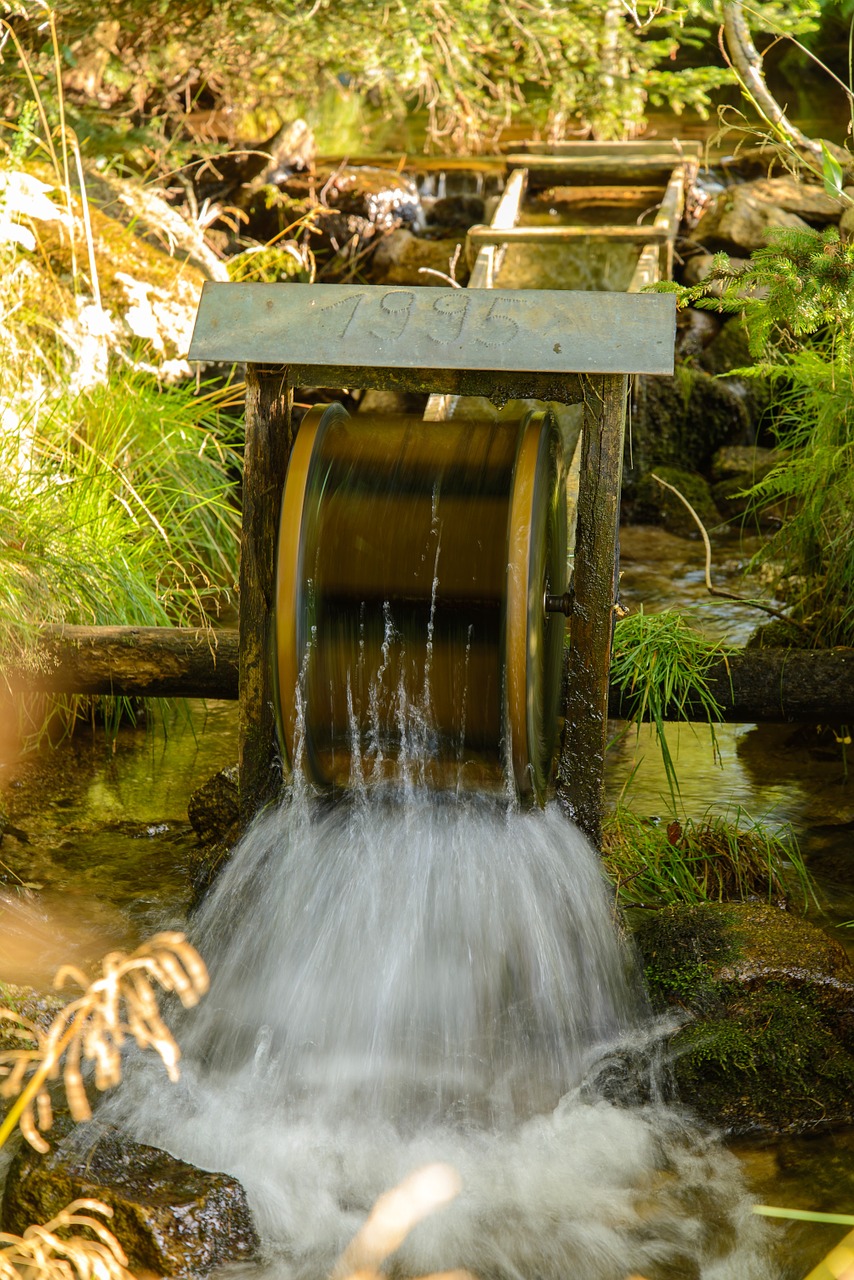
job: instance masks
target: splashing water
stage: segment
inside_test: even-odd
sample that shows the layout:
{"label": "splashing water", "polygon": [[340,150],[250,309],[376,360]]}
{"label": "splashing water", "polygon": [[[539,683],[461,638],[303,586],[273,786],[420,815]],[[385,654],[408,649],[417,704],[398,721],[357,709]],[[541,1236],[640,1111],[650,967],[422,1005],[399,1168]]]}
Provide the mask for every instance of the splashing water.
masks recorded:
{"label": "splashing water", "polygon": [[112,1108],[135,1136],[208,1168],[224,1169],[242,1180],[269,1256],[261,1272],[287,1280],[313,1280],[329,1271],[379,1195],[420,1166],[440,1159],[455,1167],[463,1183],[460,1196],[415,1227],[394,1256],[390,1273],[408,1277],[463,1266],[480,1276],[553,1280],[769,1280],[762,1225],[750,1215],[735,1160],[697,1131],[680,1111],[653,1100],[633,1107],[612,1100],[602,1081],[626,1075],[625,1058],[655,1035],[593,851],[555,808],[520,814],[498,798],[438,795],[410,790],[393,800],[360,793],[338,806],[316,801],[297,785],[288,803],[262,817],[243,840],[199,916],[196,941],[212,970],[212,993],[177,1032],[185,1053],[180,1085],[165,1086],[140,1058]]}

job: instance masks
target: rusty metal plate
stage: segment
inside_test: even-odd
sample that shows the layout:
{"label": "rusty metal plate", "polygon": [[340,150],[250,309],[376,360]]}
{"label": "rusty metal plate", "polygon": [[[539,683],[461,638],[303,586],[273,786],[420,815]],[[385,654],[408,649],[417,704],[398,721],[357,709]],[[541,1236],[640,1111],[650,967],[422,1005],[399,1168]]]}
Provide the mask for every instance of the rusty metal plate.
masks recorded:
{"label": "rusty metal plate", "polygon": [[361,369],[469,370],[557,374],[582,373],[673,373],[676,301],[672,295],[635,295],[570,291],[458,289],[208,282],[204,286],[189,354],[189,359]]}

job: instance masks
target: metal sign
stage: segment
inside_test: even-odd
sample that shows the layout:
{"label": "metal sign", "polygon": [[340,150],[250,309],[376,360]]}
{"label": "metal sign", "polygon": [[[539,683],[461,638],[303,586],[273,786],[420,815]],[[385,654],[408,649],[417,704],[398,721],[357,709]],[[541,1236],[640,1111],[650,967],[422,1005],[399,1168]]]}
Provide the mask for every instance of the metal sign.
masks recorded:
{"label": "metal sign", "polygon": [[426,370],[535,371],[548,374],[673,373],[676,299],[672,295],[533,290],[452,289],[363,286],[207,282],[204,286],[189,354],[189,359],[287,365],[387,369],[418,368]]}

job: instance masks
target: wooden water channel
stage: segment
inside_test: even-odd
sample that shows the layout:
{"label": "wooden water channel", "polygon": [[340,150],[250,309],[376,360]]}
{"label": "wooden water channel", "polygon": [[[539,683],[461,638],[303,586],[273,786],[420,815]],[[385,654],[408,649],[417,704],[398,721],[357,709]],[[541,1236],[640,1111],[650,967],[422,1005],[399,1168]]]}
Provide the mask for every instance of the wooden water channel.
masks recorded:
{"label": "wooden water channel", "polygon": [[[572,143],[546,148],[525,145],[500,161],[507,181],[489,225],[470,228],[466,247],[473,265],[464,310],[469,337],[436,355],[427,326],[430,318],[463,306],[448,289],[389,290],[351,286],[206,285],[190,358],[246,362],[247,388],[239,633],[158,628],[52,628],[42,639],[48,666],[27,681],[30,686],[69,692],[155,696],[239,697],[241,805],[246,819],[279,790],[274,703],[269,656],[274,607],[275,557],[281,496],[296,429],[293,417],[294,389],[309,386],[388,389],[429,394],[424,426],[455,416],[472,396],[498,403],[524,399],[582,405],[582,425],[574,460],[574,598],[557,790],[571,815],[595,840],[599,832],[608,712],[620,712],[607,678],[615,606],[620,488],[628,385],[631,374],[673,372],[674,300],[668,295],[640,295],[641,288],[670,275],[686,186],[699,161],[698,147],[656,143],[612,144]],[[562,246],[585,236],[638,245],[637,261],[626,294],[521,291],[508,299],[499,282],[508,246]],[[584,203],[633,184],[653,185],[657,198],[651,223],[536,227],[519,225],[525,191],[559,182]],[[720,674],[718,696],[728,718],[746,720],[800,718],[805,694],[825,655],[793,655],[771,682],[758,680],[747,653],[742,680],[737,663]],[[406,346],[383,343],[375,322],[399,311],[401,294],[406,294]],[[849,663],[836,690],[854,704],[854,664]],[[344,327],[316,323],[319,301]]]}

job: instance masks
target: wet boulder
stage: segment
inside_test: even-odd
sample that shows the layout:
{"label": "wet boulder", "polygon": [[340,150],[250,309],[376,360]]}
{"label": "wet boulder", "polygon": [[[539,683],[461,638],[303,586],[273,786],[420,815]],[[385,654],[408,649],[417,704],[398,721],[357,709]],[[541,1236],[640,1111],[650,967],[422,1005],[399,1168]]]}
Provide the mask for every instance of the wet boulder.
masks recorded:
{"label": "wet boulder", "polygon": [[226,862],[239,835],[239,815],[238,766],[234,765],[220,771],[191,794],[188,804],[188,818],[198,840],[197,846],[190,851],[189,862],[190,879],[193,896],[192,905],[197,906]]}
{"label": "wet boulder", "polygon": [[710,1123],[730,1134],[771,1134],[815,1131],[854,1123],[854,972],[841,945],[804,920],[768,904],[709,903],[698,906],[673,906],[651,914],[635,935],[653,1005],[660,1011],[678,1012],[683,1020],[670,1042],[676,1086],[681,1099]]}
{"label": "wet boulder", "polygon": [[632,489],[649,471],[663,465],[703,473],[707,471],[713,456],[723,445],[746,442],[753,436],[751,419],[740,388],[687,365],[677,365],[675,378],[646,376],[636,379],[630,439],[626,451],[626,485],[629,498],[633,496]]}
{"label": "wet boulder", "polygon": [[[464,246],[460,239],[430,239],[418,237],[408,230],[401,228],[384,237],[374,254],[371,265],[372,278],[378,283],[393,285],[420,285],[441,287],[443,282],[433,272],[448,275],[459,245]],[[456,282],[464,286],[469,274],[462,248],[457,257],[455,276]]]}
{"label": "wet boulder", "polygon": [[222,769],[193,792],[188,803],[188,819],[199,840],[205,843],[213,843],[227,838],[237,824],[239,816],[238,766],[234,765]]}
{"label": "wet boulder", "polygon": [[755,446],[728,446],[718,451],[712,462],[712,496],[720,512],[726,517],[735,517],[751,511],[752,517],[762,528],[777,529],[784,513],[776,505],[759,508],[746,492],[762,480],[784,461],[785,451]]}
{"label": "wet boulder", "polygon": [[272,184],[288,199],[316,203],[342,214],[356,217],[381,230],[389,230],[400,225],[419,225],[423,218],[418,190],[414,182],[396,171],[368,166],[342,166],[335,170],[303,175],[289,175]]}
{"label": "wet boulder", "polygon": [[157,1149],[130,1141],[116,1130],[90,1124],[76,1129],[67,1117],[56,1124],[50,1136],[56,1144],[42,1157],[26,1144],[14,1158],[8,1175],[2,1208],[2,1229],[21,1234],[30,1224],[46,1222],[75,1198],[94,1198],[112,1206],[114,1213],[110,1226],[127,1253],[130,1269],[168,1277],[203,1277],[222,1264],[249,1261],[257,1255],[259,1244],[243,1187],[229,1175],[202,1171]]}
{"label": "wet boulder", "polygon": [[[712,253],[701,252],[692,254],[687,259],[681,273],[682,282],[686,285],[691,286],[695,285],[706,279],[713,270],[716,256]],[[749,265],[749,259],[730,256],[729,261],[730,267],[734,270],[740,270]],[[713,296],[719,296],[722,289],[718,281],[710,286],[709,291]]]}
{"label": "wet boulder", "polygon": [[838,197],[829,195],[821,184],[799,181],[789,173],[775,178],[766,177],[747,184],[747,189],[753,197],[800,217],[813,224],[825,224],[838,222],[843,209],[843,203]]}
{"label": "wet boulder", "polygon": [[485,215],[485,201],[481,196],[462,194],[435,199],[425,219],[430,226],[466,231],[470,226],[484,222]]}
{"label": "wet boulder", "polygon": [[790,212],[764,197],[763,192],[754,190],[755,184],[745,184],[728,188],[718,196],[701,218],[694,232],[694,238],[712,250],[736,251],[745,250],[752,252],[766,245],[768,231],[777,228],[806,228],[809,224],[796,213]]}
{"label": "wet boulder", "polygon": [[719,512],[712,498],[708,484],[702,476],[694,472],[671,467],[657,467],[654,472],[644,476],[636,487],[632,508],[633,521],[645,524],[661,524],[671,532],[683,537],[700,537],[697,524],[685,505],[673,492],[657,482],[655,476],[673,486],[689,502],[707,530],[720,524]]}

